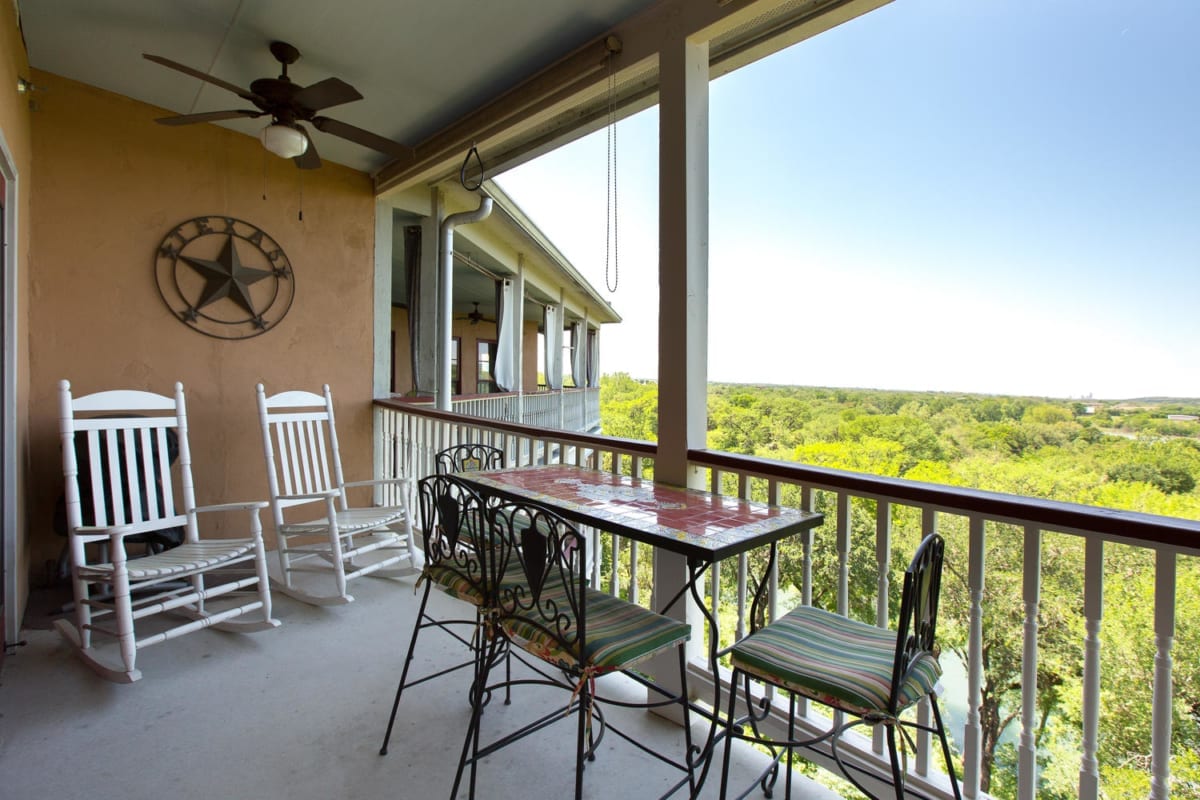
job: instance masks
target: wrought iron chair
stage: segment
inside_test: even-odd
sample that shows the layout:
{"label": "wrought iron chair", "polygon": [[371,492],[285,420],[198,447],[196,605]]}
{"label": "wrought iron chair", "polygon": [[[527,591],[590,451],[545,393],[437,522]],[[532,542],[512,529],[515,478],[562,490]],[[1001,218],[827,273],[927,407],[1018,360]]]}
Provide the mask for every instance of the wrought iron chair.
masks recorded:
{"label": "wrought iron chair", "polygon": [[[451,475],[432,475],[418,481],[418,497],[425,563],[418,583],[424,583],[424,590],[380,752],[386,754],[401,698],[405,689],[476,664],[478,654],[481,614],[486,594],[482,563],[472,543],[485,523],[482,502],[474,492]],[[409,682],[409,673],[420,632],[431,627],[439,627],[467,646],[471,652],[471,659]],[[472,619],[435,619],[426,612],[431,592],[435,588],[472,605],[475,611]],[[464,638],[454,628],[468,627],[472,632],[471,639]]]}
{"label": "wrought iron chair", "polygon": [[[59,620],[55,627],[71,642],[88,665],[109,681],[132,682],[142,678],[135,661],[138,649],[208,627],[248,632],[280,625],[273,617],[259,513],[266,501],[196,507],[182,383],[176,383],[173,397],[132,390],[107,391],[73,398],[68,380],[60,383],[60,430],[65,482],[65,510],[74,600],[74,622]],[[246,537],[201,539],[198,516],[203,512],[247,511]],[[125,544],[183,526],[183,542],[169,550],[129,559]],[[167,610],[188,620],[141,637],[135,622]],[[93,639],[98,635],[117,640],[120,664],[98,649]],[[178,441],[178,480],[173,479],[170,435]],[[87,544],[106,544],[99,559],[89,559]]]}
{"label": "wrought iron chair", "polygon": [[[310,604],[329,605],[352,602],[346,582],[362,576],[393,577],[416,573],[417,563],[407,497],[412,483],[408,478],[346,482],[343,477],[330,386],[324,385],[322,395],[304,391],[287,391],[267,397],[263,384],[257,384],[256,391],[281,573],[275,588],[290,596]],[[392,488],[399,501],[398,505],[351,507],[347,490],[355,487]],[[295,576],[305,573],[322,575],[332,583],[332,592],[314,590],[310,585],[302,586]],[[316,505],[322,512],[316,519],[290,519],[289,508]]]}
{"label": "wrought iron chair", "polygon": [[[575,798],[582,798],[584,762],[592,759],[606,729],[687,774],[675,787],[687,785],[694,795],[697,785],[692,760],[684,646],[691,634],[689,625],[588,587],[587,537],[551,510],[529,503],[498,501],[486,505],[492,547],[480,550],[491,597],[484,611],[492,626],[472,690],[473,712],[451,796],[456,796],[465,766],[469,766],[470,795],[474,796],[478,763],[492,753],[564,716],[562,707],[481,748],[481,712],[492,687],[488,683],[490,671],[501,662],[507,647],[520,648],[554,672],[541,671],[540,678],[527,681],[560,687],[570,698],[566,709],[577,716]],[[606,705],[643,708],[680,705],[686,742],[682,759],[676,760],[652,751],[605,720],[599,701]],[[598,676],[624,670],[662,697],[646,703],[632,703],[596,696],[595,687]],[[670,647],[678,651],[680,691],[672,692],[630,670],[651,656]]]}
{"label": "wrought iron chair", "polygon": [[451,474],[471,471],[503,468],[505,464],[505,454],[501,448],[481,443],[466,443],[445,448],[437,453],[435,459],[436,471],[440,474]]}
{"label": "wrought iron chair", "polygon": [[[938,534],[930,534],[921,542],[906,572],[897,631],[891,631],[804,605],[737,642],[731,650],[732,677],[721,798],[726,798],[730,752],[734,737],[786,751],[785,799],[791,797],[793,752],[796,747],[811,747],[829,741],[833,759],[847,779],[869,797],[876,797],[855,774],[869,773],[861,766],[845,762],[837,751],[842,733],[858,725],[884,725],[891,765],[891,781],[897,800],[908,796],[925,797],[905,783],[906,766],[902,761],[911,740],[908,730],[922,730],[938,735],[955,797],[961,798],[935,688],[941,673],[935,643],[936,621],[945,543]],[[787,740],[770,740],[759,735],[750,697],[751,680],[771,685],[790,693]],[[796,696],[822,703],[853,718],[815,737],[795,739]],[[935,725],[924,725],[903,713],[927,697]],[[743,683],[751,717],[734,719],[739,682]],[[778,752],[776,762],[759,780],[768,798],[778,770]]]}

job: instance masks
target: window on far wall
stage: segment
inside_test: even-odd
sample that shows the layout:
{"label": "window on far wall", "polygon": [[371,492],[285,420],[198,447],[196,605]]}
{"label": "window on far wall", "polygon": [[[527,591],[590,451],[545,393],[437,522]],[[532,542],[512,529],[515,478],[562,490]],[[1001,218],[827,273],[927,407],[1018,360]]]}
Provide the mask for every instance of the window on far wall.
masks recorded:
{"label": "window on far wall", "polygon": [[493,340],[485,340],[479,339],[477,343],[477,393],[483,394],[496,392],[497,389],[493,375],[493,365],[496,354],[497,342]]}
{"label": "window on far wall", "polygon": [[452,337],[450,355],[451,384],[452,384],[451,390],[453,395],[458,395],[462,393],[461,382],[461,361],[460,357],[461,349],[461,337]]}

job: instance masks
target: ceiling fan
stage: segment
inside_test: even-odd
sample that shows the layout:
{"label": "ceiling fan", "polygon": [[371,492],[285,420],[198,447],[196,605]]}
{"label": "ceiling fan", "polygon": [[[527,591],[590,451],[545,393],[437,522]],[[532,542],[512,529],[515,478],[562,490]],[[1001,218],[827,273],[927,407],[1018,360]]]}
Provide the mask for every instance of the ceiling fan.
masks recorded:
{"label": "ceiling fan", "polygon": [[315,169],[321,167],[321,160],[308,132],[299,122],[307,122],[318,130],[394,157],[411,156],[411,148],[349,124],[315,114],[322,109],[362,99],[362,95],[353,87],[338,78],[327,78],[306,87],[293,83],[287,75],[288,66],[300,58],[299,50],[287,43],[273,40],[268,48],[283,67],[279,78],[264,77],[254,80],[247,90],[200,71],[157,55],[143,54],[146,59],[197,78],[234,93],[257,108],[205,112],[160,118],[155,121],[165,125],[181,125],[269,115],[272,122],[261,131],[260,138],[265,148],[281,157],[290,158],[300,169]]}
{"label": "ceiling fan", "polygon": [[469,320],[469,325],[476,325],[485,318],[484,317],[483,313],[479,311],[479,302],[473,300],[474,310],[458,318]]}

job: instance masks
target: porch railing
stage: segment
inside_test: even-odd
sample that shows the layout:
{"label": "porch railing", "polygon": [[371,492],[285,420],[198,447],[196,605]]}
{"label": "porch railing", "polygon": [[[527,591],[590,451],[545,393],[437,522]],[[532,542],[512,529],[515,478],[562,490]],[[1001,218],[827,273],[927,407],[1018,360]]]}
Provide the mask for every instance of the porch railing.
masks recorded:
{"label": "porch railing", "polygon": [[[1052,539],[1082,543],[1082,595],[1076,604],[1083,610],[1082,663],[1074,665],[1083,678],[1078,795],[1091,800],[1100,797],[1098,742],[1101,690],[1127,689],[1105,684],[1100,665],[1106,548],[1130,547],[1152,559],[1154,572],[1153,615],[1155,656],[1151,690],[1152,738],[1149,765],[1151,798],[1169,798],[1176,578],[1177,563],[1200,555],[1200,522],[834,470],[705,450],[689,451],[689,462],[704,473],[711,491],[824,511],[825,526],[800,538],[799,603],[811,603],[815,593],[834,600],[837,613],[850,614],[851,598],[869,587],[851,584],[851,565],[859,553],[870,552],[876,624],[888,625],[892,540],[901,530],[919,535],[938,530],[948,539],[947,563],[965,578],[966,635],[965,650],[965,719],[951,732],[961,752],[963,794],[968,798],[980,798],[983,729],[980,715],[984,682],[984,594],[988,542],[1018,541],[1023,575],[1019,605],[1022,672],[1017,754],[1018,798],[1033,800],[1038,793],[1038,699],[1039,617],[1044,545]],[[635,475],[652,474],[656,446],[648,443],[473,418],[385,401],[376,401],[377,463],[385,476],[422,476],[432,472],[433,453],[451,444],[474,441],[498,445],[508,453],[508,465],[566,462]],[[604,557],[595,560],[593,584],[638,602],[648,603],[647,568],[639,569],[638,545],[603,535]],[[934,742],[922,735],[909,770],[914,787],[938,797],[952,797]],[[745,631],[748,566],[745,556],[734,562],[713,569],[708,601],[722,604],[720,569],[737,569],[737,590],[729,602],[738,607],[738,637]],[[839,753],[887,774],[883,741],[848,732],[839,743]],[[691,685],[702,694],[715,678],[703,659],[693,661]],[[813,731],[826,729],[831,721],[813,709],[804,708],[803,725]],[[813,575],[814,555],[819,551],[837,566]],[[771,576],[771,615],[782,613],[776,576]],[[1200,653],[1182,653],[1182,658],[1196,660]],[[830,764],[818,753],[809,760]],[[854,531],[870,541],[856,542]]]}
{"label": "porch railing", "polygon": [[[530,393],[497,393],[455,398],[451,402],[452,411],[458,414],[506,422],[519,422],[531,426],[583,432],[598,430],[600,425],[599,387],[541,391]],[[405,401],[405,406],[432,407],[430,402]]]}

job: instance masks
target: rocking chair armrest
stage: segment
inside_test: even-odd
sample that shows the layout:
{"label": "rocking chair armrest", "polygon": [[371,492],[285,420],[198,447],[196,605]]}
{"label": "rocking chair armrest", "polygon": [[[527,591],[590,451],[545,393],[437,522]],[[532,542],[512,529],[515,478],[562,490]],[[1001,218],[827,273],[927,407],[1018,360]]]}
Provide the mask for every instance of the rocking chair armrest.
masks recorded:
{"label": "rocking chair armrest", "polygon": [[343,483],[343,488],[394,485],[411,486],[414,480],[410,477],[401,477],[397,478],[391,478],[367,480],[348,482]]}
{"label": "rocking chair armrest", "polygon": [[289,501],[304,500],[336,499],[341,495],[341,491],[334,489],[324,491],[311,493],[293,494],[281,494],[276,499]]}
{"label": "rocking chair armrest", "polygon": [[138,532],[134,526],[126,524],[127,525],[103,526],[79,526],[70,530],[70,535],[82,538],[89,542],[100,541],[106,539],[111,539],[118,541],[125,536]]}
{"label": "rocking chair armrest", "polygon": [[269,503],[265,501],[248,501],[246,502],[235,502],[202,506],[192,509],[192,512],[197,513],[219,511],[226,511],[245,510],[254,512],[268,507]]}

